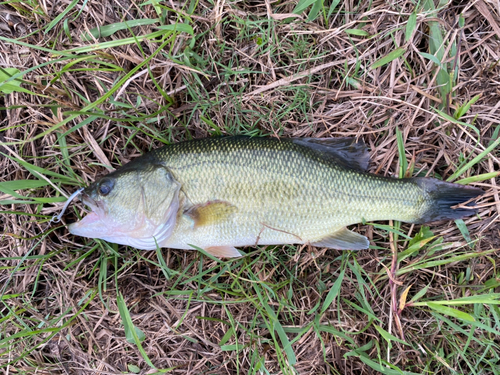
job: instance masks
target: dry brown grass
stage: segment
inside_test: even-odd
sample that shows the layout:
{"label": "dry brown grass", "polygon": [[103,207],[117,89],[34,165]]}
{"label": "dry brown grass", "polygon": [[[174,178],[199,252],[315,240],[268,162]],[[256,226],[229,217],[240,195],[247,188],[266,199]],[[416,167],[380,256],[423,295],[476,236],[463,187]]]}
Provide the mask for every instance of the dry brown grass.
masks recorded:
{"label": "dry brown grass", "polygon": [[[396,128],[401,130],[407,159],[417,173],[447,178],[498,139],[500,124],[500,8],[496,2],[448,2],[434,18],[419,5],[414,29],[409,37],[405,26],[416,5],[407,1],[340,2],[326,24],[323,17],[306,23],[307,12],[290,22],[281,19],[293,10],[297,2],[200,0],[189,21],[195,36],[180,32],[157,54],[160,43],[150,40],[77,54],[59,63],[55,51],[64,52],[97,42],[82,41],[81,34],[97,26],[129,20],[159,17],[152,6],[129,2],[90,1],[76,5],[46,33],[47,26],[71,4],[66,0],[59,2],[11,2],[0,7],[0,67],[26,71],[23,87],[33,92],[0,93],[0,135],[2,143],[0,182],[39,179],[19,159],[40,168],[53,185],[15,191],[25,197],[55,197],[91,181],[146,151],[174,141],[220,134],[264,134],[283,137],[361,137],[371,147],[371,172],[397,176],[399,168]],[[406,250],[407,242],[397,242],[382,228],[358,226],[379,248],[349,256],[340,252],[283,246],[265,254],[255,252],[245,260],[229,263],[227,270],[194,252],[161,250],[166,265],[172,272],[168,281],[155,252],[138,252],[120,247],[109,248],[69,235],[64,226],[49,227],[47,220],[63,203],[12,204],[12,193],[1,191],[3,234],[0,243],[0,282],[4,298],[0,310],[0,368],[8,374],[115,374],[139,370],[144,374],[154,373],[134,344],[127,342],[117,303],[117,289],[123,294],[134,324],[145,333],[144,350],[157,368],[173,368],[173,374],[257,374],[255,358],[262,358],[268,373],[331,374],[369,374],[377,372],[357,355],[343,355],[370,342],[381,342],[365,352],[376,363],[379,355],[401,370],[445,374],[469,370],[466,360],[478,365],[477,374],[498,374],[499,339],[481,328],[476,328],[467,352],[488,351],[488,361],[463,357],[454,345],[469,340],[462,331],[444,331],[430,309],[407,307],[398,314],[392,309],[403,291],[411,285],[410,297],[427,286],[426,298],[450,299],[498,289],[496,266],[500,245],[498,176],[471,183],[486,190],[477,216],[464,220],[475,243],[472,251],[454,222],[440,222],[430,229],[448,245],[435,255],[426,250],[404,260],[390,283],[391,249]],[[435,65],[420,54],[429,51],[429,24],[436,21],[444,33],[445,47],[452,53],[452,41],[457,42],[458,58],[448,53],[444,62],[458,69],[450,101],[440,95]],[[302,327],[314,324],[327,325],[350,337],[352,343],[333,331],[309,329],[291,346],[298,360],[292,369],[279,351],[281,342],[266,323],[255,285],[269,283],[265,297],[292,341]],[[356,308],[359,293],[365,293],[378,325],[413,344],[409,347],[393,341],[391,350],[373,325],[371,315]],[[461,175],[460,179],[500,170],[500,154],[496,148]],[[346,270],[339,297],[324,314],[307,314],[322,302],[335,281],[341,266]],[[165,25],[184,20],[191,3],[166,1]],[[450,115],[477,95],[481,96],[459,121],[452,121],[435,109]],[[404,47],[404,54],[379,68],[369,69],[372,64],[398,47]],[[222,349],[220,343],[231,326],[235,332],[224,345],[241,345],[239,350]],[[127,29],[99,41],[120,41],[132,35]],[[152,25],[133,28],[135,35],[145,35],[156,30]],[[403,224],[400,230],[413,238],[420,228]],[[452,260],[441,265],[427,263],[436,257]],[[114,96],[88,108],[112,90]],[[76,219],[75,210],[64,217],[68,223]],[[352,30],[364,31],[371,37],[354,35]],[[459,27],[458,15],[464,16],[464,27]],[[54,129],[73,114],[76,118]],[[117,82],[138,67],[122,84]],[[78,127],[93,114],[95,120]],[[49,172],[65,175],[65,181]],[[17,44],[6,38],[20,38]],[[219,271],[221,277],[208,280]]]}

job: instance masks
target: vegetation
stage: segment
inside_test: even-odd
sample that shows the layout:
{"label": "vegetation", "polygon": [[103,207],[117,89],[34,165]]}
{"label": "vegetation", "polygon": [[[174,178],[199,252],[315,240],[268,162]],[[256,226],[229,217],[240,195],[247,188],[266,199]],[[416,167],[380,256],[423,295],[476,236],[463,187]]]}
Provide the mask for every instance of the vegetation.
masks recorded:
{"label": "vegetation", "polygon": [[[318,0],[266,1],[191,0],[185,1],[11,1],[0,4],[0,227],[0,371],[10,374],[116,374],[121,373],[244,374],[500,374],[500,279],[496,268],[499,253],[500,95],[499,66],[500,14],[494,2],[412,1],[407,2]],[[371,250],[354,252],[291,246],[246,248],[247,257],[225,261],[201,252],[169,250],[143,251],[69,235],[64,224],[77,220],[85,211],[81,203],[72,204],[60,224],[49,223],[72,192],[143,153],[167,143],[226,134],[266,135],[276,137],[361,137],[371,148],[370,172],[396,177],[430,176],[483,188],[486,193],[478,202],[478,214],[468,219],[423,226],[396,223],[367,223],[353,229],[371,238]]]}

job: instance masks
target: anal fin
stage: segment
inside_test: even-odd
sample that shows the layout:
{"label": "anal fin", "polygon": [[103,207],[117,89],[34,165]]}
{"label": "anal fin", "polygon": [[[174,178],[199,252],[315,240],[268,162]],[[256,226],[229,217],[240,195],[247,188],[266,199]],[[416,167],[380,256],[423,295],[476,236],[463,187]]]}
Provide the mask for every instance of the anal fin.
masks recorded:
{"label": "anal fin", "polygon": [[340,230],[316,242],[312,243],[313,246],[320,247],[324,247],[336,249],[341,250],[358,250],[367,249],[369,246],[369,242],[367,238],[357,233],[351,231],[345,228]]}
{"label": "anal fin", "polygon": [[241,257],[242,255],[235,247],[231,246],[214,246],[203,249],[212,255],[216,257],[223,258],[228,258]]}

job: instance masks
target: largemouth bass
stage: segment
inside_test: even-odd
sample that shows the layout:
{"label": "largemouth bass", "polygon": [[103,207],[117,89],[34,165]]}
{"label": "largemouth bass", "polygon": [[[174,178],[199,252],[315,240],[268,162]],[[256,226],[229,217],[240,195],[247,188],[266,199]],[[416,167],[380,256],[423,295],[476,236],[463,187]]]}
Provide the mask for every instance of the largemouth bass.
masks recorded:
{"label": "largemouth bass", "polygon": [[351,138],[323,139],[308,138],[292,139],[252,138],[240,136],[221,138],[211,138],[168,145],[141,156],[85,188],[82,194],[82,201],[93,210],[80,221],[69,225],[69,230],[72,234],[99,239],[147,250],[163,247],[179,249],[194,249],[193,245],[219,257],[241,256],[236,247],[260,245],[293,244],[309,244],[320,247],[357,250],[369,248],[369,242],[366,237],[345,228],[349,225],[364,222],[390,219],[419,224],[444,219],[455,219],[474,214],[474,209],[454,206],[465,202],[483,193],[480,189],[445,182],[431,178],[414,178],[394,179],[366,173],[370,155],[365,146]]}

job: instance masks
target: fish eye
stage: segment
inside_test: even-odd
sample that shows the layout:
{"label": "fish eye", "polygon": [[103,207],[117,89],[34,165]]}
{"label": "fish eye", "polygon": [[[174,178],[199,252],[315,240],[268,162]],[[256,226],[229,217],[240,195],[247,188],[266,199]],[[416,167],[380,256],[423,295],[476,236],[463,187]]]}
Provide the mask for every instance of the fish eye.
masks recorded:
{"label": "fish eye", "polygon": [[113,181],[111,180],[105,180],[101,182],[98,188],[100,195],[104,196],[108,195],[111,191],[114,185]]}

